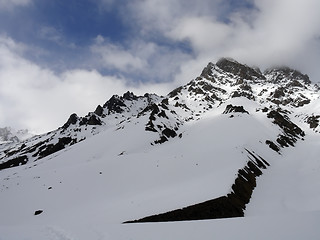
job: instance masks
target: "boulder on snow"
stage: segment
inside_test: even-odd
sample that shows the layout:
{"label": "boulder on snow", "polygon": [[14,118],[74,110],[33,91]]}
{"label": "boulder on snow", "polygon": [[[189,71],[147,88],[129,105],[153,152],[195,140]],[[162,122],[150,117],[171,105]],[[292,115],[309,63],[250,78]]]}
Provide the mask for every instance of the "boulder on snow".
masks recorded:
{"label": "boulder on snow", "polygon": [[36,210],[34,213],[35,217],[37,215],[41,215],[39,214],[43,213],[43,210]]}

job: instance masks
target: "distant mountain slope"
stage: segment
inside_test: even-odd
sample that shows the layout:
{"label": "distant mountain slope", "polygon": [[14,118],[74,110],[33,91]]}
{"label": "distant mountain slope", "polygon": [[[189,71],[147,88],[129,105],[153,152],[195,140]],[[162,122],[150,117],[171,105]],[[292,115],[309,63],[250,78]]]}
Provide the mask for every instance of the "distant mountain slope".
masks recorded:
{"label": "distant mountain slope", "polygon": [[30,133],[29,132],[27,129],[21,130],[16,130],[9,127],[3,127],[5,128],[0,128],[0,144],[11,143],[15,143],[20,142],[32,137],[34,135]]}
{"label": "distant mountain slope", "polygon": [[[282,174],[293,179],[299,163],[297,156],[305,156],[308,165],[300,176],[305,179],[295,183],[299,188],[317,186],[319,169],[318,158],[319,150],[309,147],[319,144],[320,96],[319,87],[311,83],[307,75],[286,67],[276,67],[262,72],[231,59],[223,58],[215,64],[209,63],[197,78],[163,96],[148,93],[143,96],[137,96],[129,92],[111,97],[108,101],[83,117],[72,114],[63,126],[54,131],[34,137],[3,149],[0,154],[0,194],[2,199],[0,224],[51,223],[68,224],[72,221],[106,223],[118,223],[137,220],[146,221],[170,221],[233,217],[254,214],[268,196],[264,193],[267,181],[274,184],[271,175],[280,183]],[[302,205],[312,202],[312,210],[316,210],[314,203],[318,196],[317,192],[306,191],[312,200],[299,199]],[[304,209],[296,202],[288,201],[288,209]],[[279,198],[275,198],[272,206],[278,206]],[[290,157],[294,163],[291,167]]]}

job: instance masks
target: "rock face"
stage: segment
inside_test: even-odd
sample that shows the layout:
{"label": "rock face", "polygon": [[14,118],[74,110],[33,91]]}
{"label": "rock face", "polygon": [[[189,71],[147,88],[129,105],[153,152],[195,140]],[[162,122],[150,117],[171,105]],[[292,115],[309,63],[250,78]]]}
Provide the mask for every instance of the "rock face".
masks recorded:
{"label": "rock face", "polygon": [[249,114],[249,112],[245,110],[243,106],[234,106],[230,104],[228,105],[227,105],[225,110],[224,110],[223,114],[225,114],[233,112],[244,113]]}
{"label": "rock face", "polygon": [[223,58],[216,63],[216,64],[218,67],[226,72],[228,72],[238,76],[242,79],[252,80],[257,79],[265,79],[265,76],[261,74],[261,71],[257,68],[255,69],[239,63],[231,59]]}
{"label": "rock face", "polygon": [[65,129],[66,129],[71,125],[72,125],[76,124],[79,118],[76,113],[73,113],[73,115],[72,113],[66,123],[61,127]]}
{"label": "rock face", "polygon": [[298,87],[303,87],[303,85],[298,81],[302,81],[305,84],[311,84],[311,82],[308,75],[302,73],[296,70],[283,66],[285,67],[278,67],[267,69],[264,73],[264,75],[272,76],[273,77],[269,80],[274,83],[285,82],[289,79],[290,80],[289,85],[289,86]]}

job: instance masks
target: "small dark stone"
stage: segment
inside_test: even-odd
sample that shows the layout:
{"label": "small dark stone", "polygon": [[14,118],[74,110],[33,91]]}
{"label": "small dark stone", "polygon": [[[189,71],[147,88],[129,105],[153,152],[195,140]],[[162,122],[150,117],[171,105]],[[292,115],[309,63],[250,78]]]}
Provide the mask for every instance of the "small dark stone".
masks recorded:
{"label": "small dark stone", "polygon": [[38,210],[36,211],[35,211],[34,215],[38,215],[42,213],[44,211],[42,210]]}

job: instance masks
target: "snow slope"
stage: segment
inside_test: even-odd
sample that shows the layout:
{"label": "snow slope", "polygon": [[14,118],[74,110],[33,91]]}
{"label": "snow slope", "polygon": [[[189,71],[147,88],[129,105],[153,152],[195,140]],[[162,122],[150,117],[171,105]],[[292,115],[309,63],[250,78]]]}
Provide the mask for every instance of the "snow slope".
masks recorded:
{"label": "snow slope", "polygon": [[186,240],[201,239],[205,240],[218,239],[225,240],[229,239],[250,240],[257,240],[255,239],[266,240],[273,239],[278,240],[287,239],[294,240],[307,239],[314,240],[319,239],[320,231],[318,225],[320,218],[320,213],[318,212],[311,212],[295,214],[278,215],[262,217],[254,217],[195,221],[181,222],[161,223],[127,224],[123,225],[119,224],[92,224],[80,225],[76,223],[70,223],[67,225],[28,225],[9,227],[0,226],[1,240],[18,240],[22,239],[29,240],[39,239],[66,240],[85,240],[89,239],[110,240],[114,239],[121,240],[125,240],[129,239],[134,240],[161,240],[165,239],[170,240],[182,239]]}
{"label": "snow slope", "polygon": [[[149,94],[138,97],[129,92],[121,96],[115,96],[84,118],[72,114],[65,125],[55,131],[29,139],[12,147],[4,148],[0,154],[0,239],[99,239],[196,239],[211,239],[213,235],[223,239],[236,238],[245,239],[302,239],[317,239],[320,235],[316,224],[320,218],[318,202],[320,198],[319,184],[320,176],[318,119],[320,115],[318,88],[309,82],[307,76],[290,69],[269,70],[264,73],[232,60],[224,59],[215,64],[210,63],[198,78],[162,97]],[[245,169],[255,156],[265,160],[269,165],[256,180],[257,184],[250,200],[243,210],[246,218],[150,224],[120,224],[126,221],[133,220],[186,207],[235,192],[234,185],[241,169]]]}

